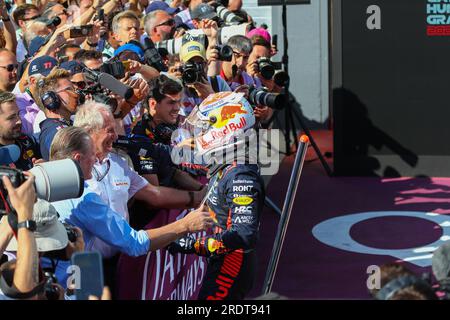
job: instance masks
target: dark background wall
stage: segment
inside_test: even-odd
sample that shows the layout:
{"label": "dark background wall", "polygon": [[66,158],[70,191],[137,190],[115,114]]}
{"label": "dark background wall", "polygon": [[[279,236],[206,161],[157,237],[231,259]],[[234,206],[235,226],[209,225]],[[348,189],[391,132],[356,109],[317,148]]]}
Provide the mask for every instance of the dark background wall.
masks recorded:
{"label": "dark background wall", "polygon": [[[331,15],[333,23],[331,28],[332,60],[333,80],[331,94],[334,119],[335,141],[335,172],[339,175],[359,175],[408,176],[422,175],[437,176],[450,176],[450,144],[447,140],[450,136],[450,36],[427,36],[427,0],[343,0],[333,2]],[[366,12],[369,5],[378,5],[381,10],[381,30],[368,30],[366,23],[370,15]]]}

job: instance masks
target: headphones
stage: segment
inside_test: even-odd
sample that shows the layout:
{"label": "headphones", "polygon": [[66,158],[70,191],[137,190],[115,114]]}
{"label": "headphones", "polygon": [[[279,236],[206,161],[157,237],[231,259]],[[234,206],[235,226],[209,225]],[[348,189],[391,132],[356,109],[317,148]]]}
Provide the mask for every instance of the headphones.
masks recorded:
{"label": "headphones", "polygon": [[[43,106],[47,109],[51,111],[53,111],[59,109],[61,105],[61,100],[60,98],[55,92],[51,91],[46,91],[40,95],[40,98]],[[40,79],[37,84],[40,89],[44,86],[44,80]]]}

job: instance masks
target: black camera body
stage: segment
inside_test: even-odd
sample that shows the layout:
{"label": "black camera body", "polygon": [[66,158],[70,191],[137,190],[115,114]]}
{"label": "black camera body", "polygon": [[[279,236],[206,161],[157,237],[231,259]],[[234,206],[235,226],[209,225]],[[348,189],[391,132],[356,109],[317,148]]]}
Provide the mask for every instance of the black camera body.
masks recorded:
{"label": "black camera body", "polygon": [[101,72],[107,73],[111,75],[117,79],[121,79],[125,77],[125,68],[121,60],[111,60],[103,63],[100,69]]}
{"label": "black camera body", "polygon": [[64,224],[64,226],[66,230],[68,238],[69,241],[73,243],[76,242],[78,236],[77,233],[74,228],[66,224]]}
{"label": "black camera body", "polygon": [[217,51],[218,49],[219,55],[219,60],[224,61],[232,61],[233,54],[233,50],[230,46],[226,45],[219,45],[221,46],[216,46]]}
{"label": "black camera body", "polygon": [[79,96],[83,96],[90,95],[94,101],[108,105],[110,108],[112,113],[113,113],[117,110],[118,104],[117,99],[114,98],[110,96],[104,91],[100,85],[95,85],[95,86],[81,90],[79,90]]}
{"label": "black camera body", "polygon": [[204,72],[203,65],[201,64],[192,62],[188,62],[181,67],[182,79],[184,84],[192,84],[196,82],[201,82],[201,81],[204,76]]}
{"label": "black camera body", "polygon": [[45,272],[44,275],[46,279],[45,281],[44,288],[44,292],[47,299],[48,300],[59,300],[59,290],[55,287],[52,285],[58,283],[57,279],[53,273],[49,272]]}
{"label": "black camera body", "polygon": [[262,77],[267,80],[271,80],[273,77],[275,73],[275,68],[273,64],[269,58],[265,57],[260,57],[256,62],[257,64],[257,68]]}
{"label": "black camera body", "polygon": [[14,210],[11,205],[7,199],[6,194],[7,194],[6,190],[3,185],[2,180],[2,176],[7,176],[10,180],[13,187],[16,188],[20,186],[27,179],[21,170],[8,167],[4,166],[0,166],[0,194],[2,195],[0,203],[0,215],[4,215],[9,213]]}

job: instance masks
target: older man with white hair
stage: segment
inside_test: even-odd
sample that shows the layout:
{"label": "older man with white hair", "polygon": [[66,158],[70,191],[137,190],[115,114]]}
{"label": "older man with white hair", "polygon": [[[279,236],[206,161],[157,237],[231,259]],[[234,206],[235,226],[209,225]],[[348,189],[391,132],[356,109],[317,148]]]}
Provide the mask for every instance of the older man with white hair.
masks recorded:
{"label": "older man with white hair", "polygon": [[[113,150],[113,144],[117,139],[114,118],[108,106],[94,101],[86,103],[78,109],[74,121],[74,126],[83,128],[88,132],[94,143],[96,158],[92,173],[92,178],[87,181],[89,188],[99,195],[115,212],[121,215],[124,219],[129,220],[128,201],[133,197],[147,203],[150,208],[190,208],[198,206],[205,195],[205,191],[184,191],[171,188],[153,186],[130,167],[126,158]],[[110,246],[102,247],[101,250],[104,256],[113,257],[118,251]]]}

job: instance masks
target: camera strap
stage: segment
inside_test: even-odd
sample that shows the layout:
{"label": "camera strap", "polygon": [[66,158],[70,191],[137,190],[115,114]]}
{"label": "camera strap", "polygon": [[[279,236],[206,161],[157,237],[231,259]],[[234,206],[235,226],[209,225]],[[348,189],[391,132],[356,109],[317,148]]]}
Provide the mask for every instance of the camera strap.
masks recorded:
{"label": "camera strap", "polygon": [[210,77],[210,82],[213,89],[215,93],[221,92],[220,91],[219,85],[218,81],[217,76],[214,76]]}
{"label": "camera strap", "polygon": [[10,298],[15,299],[28,299],[42,292],[43,292],[45,284],[45,280],[41,282],[34,288],[28,292],[19,292],[13,283],[14,275],[14,271],[10,270],[3,270],[0,275],[0,288],[4,295]]}

